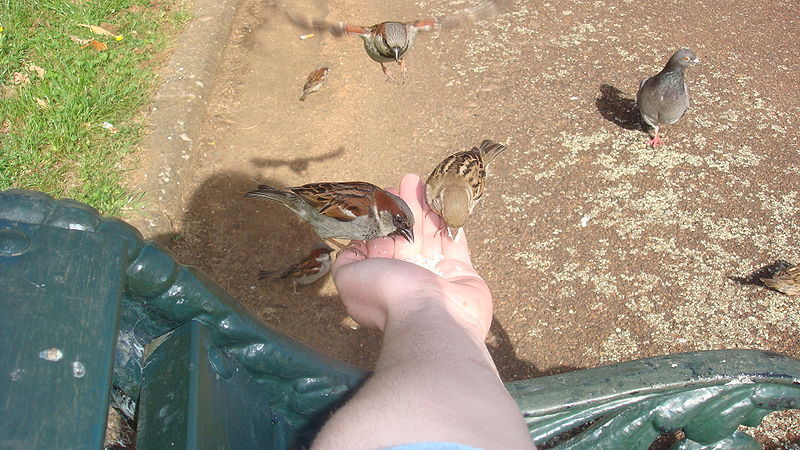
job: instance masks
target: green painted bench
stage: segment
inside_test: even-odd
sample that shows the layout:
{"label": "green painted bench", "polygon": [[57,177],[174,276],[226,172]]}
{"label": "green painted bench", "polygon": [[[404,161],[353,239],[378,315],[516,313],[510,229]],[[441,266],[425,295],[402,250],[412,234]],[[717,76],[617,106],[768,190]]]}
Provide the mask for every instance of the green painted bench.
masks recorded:
{"label": "green painted bench", "polygon": [[[301,448],[307,446],[323,422],[364,380],[368,372],[321,355],[263,324],[199,270],[178,264],[164,247],[144,240],[136,229],[117,219],[104,218],[87,205],[30,191],[0,191],[0,299],[3,309],[0,337],[3,347],[0,363],[0,448],[102,448],[109,402],[136,418],[138,449],[192,448]],[[738,429],[739,425],[756,426],[771,411],[800,408],[800,360],[754,349],[674,354],[506,384],[523,412],[534,443],[561,448],[646,448],[661,435],[682,429],[684,438],[672,446],[679,449],[760,448],[759,443]]]}

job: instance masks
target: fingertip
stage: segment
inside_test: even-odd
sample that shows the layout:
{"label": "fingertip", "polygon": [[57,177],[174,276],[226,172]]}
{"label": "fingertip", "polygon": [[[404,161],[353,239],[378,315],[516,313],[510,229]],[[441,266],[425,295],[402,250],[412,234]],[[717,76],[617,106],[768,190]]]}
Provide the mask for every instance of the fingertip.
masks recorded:
{"label": "fingertip", "polygon": [[[415,174],[407,174],[401,179],[400,186],[400,196],[408,201],[409,200],[414,199],[421,200],[421,196],[424,186],[420,177]],[[420,208],[424,202],[419,202]]]}
{"label": "fingertip", "polygon": [[366,242],[367,253],[369,257],[392,258],[394,257],[395,242],[392,237],[383,237]]}
{"label": "fingertip", "polygon": [[401,180],[401,185],[405,182],[412,183],[420,183],[422,178],[418,175],[413,173],[407,173],[409,174],[405,174]]}

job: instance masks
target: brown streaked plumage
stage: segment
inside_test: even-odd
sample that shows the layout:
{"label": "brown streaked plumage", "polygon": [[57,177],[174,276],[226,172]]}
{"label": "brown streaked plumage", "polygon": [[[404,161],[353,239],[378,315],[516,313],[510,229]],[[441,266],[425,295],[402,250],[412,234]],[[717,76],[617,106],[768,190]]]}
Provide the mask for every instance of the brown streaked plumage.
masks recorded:
{"label": "brown streaked plumage", "polygon": [[272,271],[259,271],[259,279],[276,278],[288,278],[292,280],[294,293],[298,283],[304,285],[310,284],[326,275],[330,269],[331,265],[331,260],[330,253],[334,250],[324,244],[317,246],[305,257],[300,261],[284,270]]}
{"label": "brown streaked plumage", "polygon": [[324,83],[330,70],[328,67],[319,67],[310,73],[305,84],[303,88],[303,93],[299,100],[304,101],[307,96],[311,93],[319,91]]}
{"label": "brown streaked plumage", "polygon": [[500,1],[487,0],[465,11],[439,18],[435,17],[424,19],[404,22],[394,21],[387,21],[371,26],[362,26],[349,24],[342,22],[335,23],[300,15],[284,10],[285,14],[293,24],[304,29],[328,32],[334,36],[355,35],[361,37],[364,42],[365,49],[370,57],[381,65],[382,71],[388,78],[397,83],[396,79],[388,72],[384,63],[395,61],[401,66],[402,80],[404,84],[406,71],[403,57],[412,48],[417,31],[452,28],[466,22],[476,21],[496,15],[500,10],[502,6]]}
{"label": "brown streaked plumage", "polygon": [[778,272],[770,278],[761,278],[761,281],[767,286],[790,296],[796,296],[800,295],[800,265],[796,265]]}
{"label": "brown streaked plumage", "polygon": [[432,210],[441,216],[451,238],[455,238],[460,230],[465,224],[472,211],[482,197],[485,191],[486,169],[493,159],[506,149],[504,145],[485,139],[480,145],[469,150],[456,153],[448,157],[433,170],[426,182],[426,196],[428,204]]}
{"label": "brown streaked plumage", "polygon": [[380,237],[399,234],[409,241],[413,241],[413,231],[414,217],[409,207],[401,198],[370,183],[357,182],[332,182],[314,183],[283,189],[278,189],[265,185],[259,185],[258,188],[245,194],[245,198],[265,198],[282,204],[293,211],[310,224],[321,239],[371,240]]}

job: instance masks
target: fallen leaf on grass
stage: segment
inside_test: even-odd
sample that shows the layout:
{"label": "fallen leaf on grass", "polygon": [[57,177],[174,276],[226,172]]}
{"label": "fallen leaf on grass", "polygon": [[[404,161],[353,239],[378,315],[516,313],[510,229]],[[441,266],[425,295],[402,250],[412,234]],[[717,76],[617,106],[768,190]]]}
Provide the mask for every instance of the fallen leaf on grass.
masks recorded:
{"label": "fallen leaf on grass", "polygon": [[18,92],[15,86],[4,85],[0,85],[0,99],[7,99],[14,98],[18,96]]}
{"label": "fallen leaf on grass", "polygon": [[70,35],[70,39],[77,44],[81,46],[85,46],[91,41],[93,40],[89,39],[82,39],[76,36],[72,35]]}
{"label": "fallen leaf on grass", "polygon": [[119,41],[123,39],[123,35],[118,35],[100,26],[85,24],[79,24],[79,26],[85,27],[91,30],[94,34],[112,37]]}
{"label": "fallen leaf on grass", "polygon": [[31,64],[28,69],[33,72],[35,72],[40,79],[43,79],[45,75],[46,71],[42,68],[38,66]]}
{"label": "fallen leaf on grass", "polygon": [[14,72],[12,75],[12,83],[17,85],[24,84],[30,84],[30,80],[29,78],[26,74],[19,72]]}
{"label": "fallen leaf on grass", "polygon": [[48,109],[50,106],[48,101],[40,98],[34,97],[34,99],[38,105],[41,109]]}
{"label": "fallen leaf on grass", "polygon": [[114,37],[115,35],[109,31],[102,27],[94,25],[84,24],[77,24],[80,26],[90,29],[94,34]]}
{"label": "fallen leaf on grass", "polygon": [[91,40],[85,45],[81,47],[85,47],[90,46],[93,48],[97,51],[104,51],[108,49],[107,45],[104,43],[100,41],[95,40]]}
{"label": "fallen leaf on grass", "polygon": [[6,119],[0,125],[0,134],[8,134],[11,124],[10,120]]}

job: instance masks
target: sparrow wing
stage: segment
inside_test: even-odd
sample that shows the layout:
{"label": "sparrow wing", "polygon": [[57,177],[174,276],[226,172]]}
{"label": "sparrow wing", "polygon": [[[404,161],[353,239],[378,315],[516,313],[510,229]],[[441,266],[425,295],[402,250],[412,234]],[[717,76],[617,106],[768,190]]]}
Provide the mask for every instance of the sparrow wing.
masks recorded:
{"label": "sparrow wing", "polygon": [[372,32],[372,27],[367,27],[349,24],[342,22],[335,23],[326,21],[318,18],[312,18],[284,9],[284,13],[293,24],[298,27],[321,32],[327,32],[334,36],[339,37],[345,35],[350,35],[369,36]]}
{"label": "sparrow wing", "polygon": [[376,186],[365,182],[350,182],[332,183],[315,183],[289,189],[316,209],[319,213],[343,222],[349,222],[358,217],[369,215],[375,191],[381,189]]}
{"label": "sparrow wing", "polygon": [[266,279],[283,278],[289,275],[294,267],[293,266],[286,269],[274,271],[259,271],[259,279]]}
{"label": "sparrow wing", "polygon": [[504,7],[507,0],[498,1],[488,0],[466,10],[446,16],[438,18],[436,17],[423,19],[409,23],[421,31],[429,31],[438,28],[452,28],[468,22],[473,22],[481,20],[497,15]]}
{"label": "sparrow wing", "polygon": [[327,269],[326,265],[322,263],[320,259],[323,254],[329,262],[330,257],[327,255],[334,250],[323,244],[323,246],[315,248],[312,252],[297,263],[283,270],[271,271],[259,271],[259,279],[274,278],[295,278],[299,279],[305,277],[314,276]]}
{"label": "sparrow wing", "polygon": [[472,200],[477,201],[482,196],[484,188],[482,180],[486,175],[485,166],[482,153],[478,148],[474,147],[472,149],[456,153],[448,157],[435,169],[444,176],[449,174],[465,179],[470,186],[473,192]]}
{"label": "sparrow wing", "polygon": [[796,265],[785,270],[778,272],[771,278],[761,278],[762,282],[769,287],[777,290],[791,296],[795,296],[800,295],[800,265]]}
{"label": "sparrow wing", "polygon": [[506,150],[506,146],[489,140],[483,140],[478,148],[473,148],[472,151],[478,151],[482,155],[484,167],[486,167],[499,155]]}
{"label": "sparrow wing", "polygon": [[294,266],[292,271],[287,275],[291,277],[298,277],[314,275],[318,273],[323,269],[323,265],[318,260],[318,255],[315,253],[308,256]]}
{"label": "sparrow wing", "polygon": [[283,270],[271,271],[259,271],[259,279],[278,278],[299,278],[316,274],[322,267],[320,263],[313,257],[306,257],[305,259]]}

